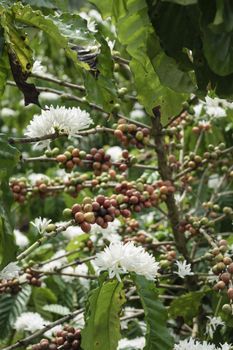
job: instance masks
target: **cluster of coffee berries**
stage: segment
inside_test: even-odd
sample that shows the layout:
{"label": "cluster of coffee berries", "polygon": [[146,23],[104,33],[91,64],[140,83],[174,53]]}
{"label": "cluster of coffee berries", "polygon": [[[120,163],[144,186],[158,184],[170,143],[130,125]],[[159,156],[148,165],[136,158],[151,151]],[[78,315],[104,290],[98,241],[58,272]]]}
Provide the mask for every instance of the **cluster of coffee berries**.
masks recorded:
{"label": "cluster of coffee berries", "polygon": [[140,212],[144,208],[149,208],[157,204],[157,197],[154,193],[155,188],[151,185],[144,184],[139,182],[136,186],[130,182],[124,181],[120,184],[117,184],[115,188],[116,193],[118,193],[116,197],[117,202],[119,203],[119,207],[121,215],[126,218],[131,216],[131,211]]}
{"label": "cluster of coffee berries", "polygon": [[114,134],[124,146],[133,145],[140,149],[144,148],[145,146],[149,144],[150,138],[149,139],[150,131],[148,128],[142,128],[135,125],[136,124],[127,123],[127,121],[123,119],[119,119]]}
{"label": "cluster of coffee berries", "polygon": [[121,224],[120,234],[127,233],[129,234],[137,232],[139,228],[139,223],[136,219],[132,218],[127,218],[126,217],[125,222],[122,226]]}
{"label": "cluster of coffee berries", "polygon": [[200,217],[202,218],[195,216],[187,216],[186,219],[180,221],[178,230],[182,233],[187,232],[188,232],[193,236],[199,234],[201,228],[205,228],[206,231],[207,229],[209,234],[212,227],[212,221],[210,220],[206,217]]}
{"label": "cluster of coffee berries", "polygon": [[147,245],[152,243],[153,239],[146,234],[142,231],[139,231],[136,235],[129,237],[126,236],[124,239],[125,244],[126,243],[130,241],[132,241],[136,243],[136,244],[139,243],[141,245]]}
{"label": "cluster of coffee berries", "polygon": [[222,152],[225,148],[225,144],[223,143],[221,143],[217,146],[212,145],[214,144],[209,144],[205,153],[204,151],[203,157],[207,162],[208,160],[208,165],[210,164],[211,167],[211,162],[213,162],[217,160],[222,156]]}
{"label": "cluster of coffee berries", "polygon": [[27,279],[29,284],[33,286],[39,287],[41,286],[41,282],[40,277],[41,277],[40,273],[37,273],[39,272],[33,270],[30,268],[26,268],[25,272],[26,274],[26,279]]}
{"label": "cluster of coffee berries", "polygon": [[233,262],[231,257],[226,254],[228,250],[228,244],[226,240],[222,239],[218,242],[218,245],[209,252],[204,255],[206,259],[211,261],[213,265],[212,268],[213,273],[218,276],[219,280],[214,286],[213,289],[217,291],[222,290],[227,290],[227,294],[230,300],[232,300],[233,298],[233,287],[232,283],[233,271]]}
{"label": "cluster of coffee berries", "polygon": [[189,155],[185,156],[184,159],[184,169],[191,168],[189,169],[194,170],[198,168],[202,165],[203,159],[200,155],[196,155],[195,153],[191,152],[190,151]]}
{"label": "cluster of coffee berries", "polygon": [[91,183],[92,186],[97,188],[97,189],[101,188],[108,187],[109,183],[115,183],[115,181],[120,182],[124,180],[125,180],[125,176],[122,174],[117,174],[115,170],[111,169],[107,172],[109,173],[102,173],[101,175],[97,176],[94,175],[92,178]]}
{"label": "cluster of coffee berries", "polygon": [[62,168],[66,169],[67,171],[71,171],[76,165],[81,166],[83,165],[83,161],[86,157],[86,152],[72,146],[69,146],[64,153],[56,155],[56,159],[59,164],[59,167]]}
{"label": "cluster of coffee berries", "polygon": [[21,204],[25,202],[27,195],[27,185],[26,180],[25,178],[21,178],[15,179],[17,178],[11,178],[9,185],[11,190],[13,194],[14,199]]}
{"label": "cluster of coffee berries", "polygon": [[173,193],[175,192],[175,188],[171,181],[168,180],[164,181],[160,180],[153,184],[153,185],[155,189],[154,194],[156,194],[158,198],[158,199],[162,200],[166,200],[168,195]]}
{"label": "cluster of coffee berries", "polygon": [[210,218],[214,219],[218,217],[219,217],[220,214],[224,214],[228,216],[232,216],[233,214],[233,209],[230,207],[224,206],[226,207],[221,208],[218,204],[215,203],[215,204],[211,201],[207,202],[203,202],[202,204],[203,208],[207,210],[207,214]]}
{"label": "cluster of coffee berries", "polygon": [[16,278],[15,278],[11,280],[5,280],[5,279],[0,281],[0,294],[7,293],[9,293],[13,295],[17,294],[20,290],[21,292],[21,287],[18,279]]}
{"label": "cluster of coffee berries", "polygon": [[224,256],[224,254],[228,249],[227,245],[227,241],[223,240],[222,239],[219,243],[219,247],[214,248],[213,250],[209,253],[213,255],[212,260],[215,264],[212,268],[213,274],[218,275],[219,281],[215,284],[213,288],[218,291],[221,290],[226,290],[228,298],[233,301],[233,286],[232,282],[233,272],[233,263],[231,257],[227,256],[228,255]]}
{"label": "cluster of coffee berries", "polygon": [[160,261],[160,265],[163,270],[171,267],[176,260],[177,256],[176,250],[172,249],[171,245],[168,244],[163,246],[163,254],[160,254],[160,258],[159,256]]}
{"label": "cluster of coffee berries", "polygon": [[74,327],[70,326],[65,326],[62,331],[57,331],[54,336],[53,340],[43,339],[40,342],[40,343],[32,345],[32,350],[56,350],[60,349],[69,350],[80,350],[81,348],[81,330],[79,329],[75,329]]}
{"label": "cluster of coffee berries", "polygon": [[117,201],[113,198],[111,199],[102,195],[98,195],[95,200],[89,197],[85,197],[82,202],[82,204],[74,204],[71,209],[68,208],[64,209],[63,214],[65,218],[69,219],[73,217],[76,223],[79,224],[82,230],[87,233],[91,231],[91,224],[96,224],[103,228],[108,228],[108,223],[113,221],[117,214],[119,215],[119,211],[117,212]]}
{"label": "cluster of coffee berries", "polygon": [[112,166],[111,157],[110,155],[105,153],[104,149],[91,148],[90,153],[86,154],[86,161],[90,163],[95,175],[98,176],[103,172],[107,172]]}
{"label": "cluster of coffee berries", "polygon": [[202,132],[206,132],[210,131],[211,127],[211,124],[209,122],[205,121],[199,121],[197,125],[192,128],[192,131],[193,133],[198,135]]}

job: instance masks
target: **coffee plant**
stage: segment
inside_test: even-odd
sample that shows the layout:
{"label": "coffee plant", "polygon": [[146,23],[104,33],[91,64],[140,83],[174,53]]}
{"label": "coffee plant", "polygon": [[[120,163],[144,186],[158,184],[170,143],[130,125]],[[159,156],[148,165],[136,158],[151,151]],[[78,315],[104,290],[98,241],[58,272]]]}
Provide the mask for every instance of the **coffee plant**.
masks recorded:
{"label": "coffee plant", "polygon": [[228,0],[79,0],[33,0],[11,1],[1,0],[0,8],[0,350],[59,350],[228,350],[233,349],[233,195],[233,101],[233,45],[233,4]]}

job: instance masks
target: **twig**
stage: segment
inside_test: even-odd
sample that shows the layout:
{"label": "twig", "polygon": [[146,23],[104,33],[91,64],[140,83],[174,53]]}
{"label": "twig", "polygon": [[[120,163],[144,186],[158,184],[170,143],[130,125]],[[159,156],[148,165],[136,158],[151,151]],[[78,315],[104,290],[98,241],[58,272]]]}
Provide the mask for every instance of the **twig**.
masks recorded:
{"label": "twig", "polygon": [[164,284],[160,284],[159,283],[158,288],[163,288],[174,289],[179,290],[183,289],[181,290],[185,290],[187,289],[183,286],[179,285],[172,285]]}
{"label": "twig", "polygon": [[199,230],[200,232],[205,238],[212,247],[215,248],[217,247],[217,245],[212,238],[208,233],[206,233],[204,229],[201,229]]}
{"label": "twig", "polygon": [[31,74],[31,76],[36,77],[34,78],[40,79],[57,84],[61,86],[64,86],[70,88],[76,89],[80,91],[85,92],[85,87],[77,84],[75,84],[58,79],[54,77],[52,77],[48,75],[45,76],[44,74],[43,76],[36,74]]}
{"label": "twig", "polygon": [[[21,161],[24,162],[32,162],[36,161],[47,162],[57,162],[57,159],[54,157],[49,157],[42,156],[38,157],[34,157],[22,158]],[[149,170],[158,171],[158,168],[154,166],[142,164],[136,164],[138,163],[130,165],[130,167],[133,167],[141,169],[145,169]],[[91,164],[94,162],[91,160],[83,160],[81,161],[85,164]],[[119,166],[125,163],[116,162],[112,162],[112,165],[117,166]]]}
{"label": "twig", "polygon": [[68,276],[80,278],[89,279],[93,280],[98,279],[98,276],[94,275],[87,275],[83,274],[71,273],[61,272],[60,270],[48,271],[38,270],[33,268],[31,270],[38,273],[38,274],[45,275],[55,275]]}
{"label": "twig", "polygon": [[[68,134],[66,133],[55,132],[50,134],[39,137],[29,137],[13,138],[9,138],[8,141],[10,144],[23,143],[21,144],[28,143],[32,143],[50,139],[50,140],[54,140],[60,137],[68,137]],[[98,127],[97,125],[97,127],[90,129],[82,131],[80,131],[77,133],[77,137],[82,136],[86,136],[100,132],[107,132],[114,133],[114,129],[113,129],[106,127]]]}
{"label": "twig", "polygon": [[53,132],[55,133],[53,133],[39,137],[31,137],[13,138],[9,138],[8,141],[10,144],[14,144],[21,143],[19,144],[30,143],[39,142],[45,140],[49,140],[47,139],[53,140],[57,139],[59,137],[66,137],[69,135],[65,133]]}
{"label": "twig", "polygon": [[[43,266],[51,262],[56,261],[60,259],[74,254],[78,252],[80,252],[80,248],[78,248],[76,249],[59,256],[52,259],[49,259],[45,261],[38,264],[39,267]],[[88,257],[89,260],[88,261],[94,259],[94,257]],[[81,260],[79,260],[79,264],[83,263],[84,262]],[[83,261],[86,262],[87,260]]]}

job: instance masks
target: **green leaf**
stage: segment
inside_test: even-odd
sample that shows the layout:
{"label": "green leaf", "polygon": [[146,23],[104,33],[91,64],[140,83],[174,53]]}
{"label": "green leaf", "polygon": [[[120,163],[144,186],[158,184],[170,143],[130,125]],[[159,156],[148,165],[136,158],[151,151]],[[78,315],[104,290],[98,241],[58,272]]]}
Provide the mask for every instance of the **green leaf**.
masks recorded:
{"label": "green leaf", "polygon": [[23,287],[21,291],[16,295],[13,296],[9,294],[4,294],[0,295],[0,331],[1,329],[0,335],[0,339],[3,339],[8,337],[17,318],[21,313],[25,311],[27,303],[28,303],[30,297],[31,291],[31,287],[27,285]]}
{"label": "green leaf", "polygon": [[24,6],[18,2],[12,6],[12,10],[14,14],[16,20],[20,22],[39,29],[41,30],[49,36],[50,36],[53,41],[59,46],[64,49],[66,54],[74,63],[78,70],[80,66],[86,69],[90,69],[88,65],[79,61],[77,58],[77,54],[69,47],[67,38],[60,32],[57,26],[50,18],[43,15],[39,10],[35,11],[28,5]]}
{"label": "green leaf", "polygon": [[189,93],[194,92],[195,88],[194,84],[190,77],[188,73],[181,70],[179,68],[177,64],[174,59],[164,54],[161,54],[160,57],[156,56],[152,61],[152,63],[155,69],[162,84],[166,86],[175,91],[183,93]]}
{"label": "green leaf", "polygon": [[88,30],[87,25],[87,21],[78,15],[74,13],[62,13],[61,15],[53,16],[52,19],[53,21],[57,26],[60,32],[69,42],[70,43],[84,47],[97,45],[97,42],[93,33]]}
{"label": "green leaf", "polygon": [[19,63],[22,68],[23,73],[30,73],[33,63],[32,54],[32,49],[30,48],[28,39],[25,33],[19,28],[15,26],[14,19],[13,15],[9,11],[4,11],[1,17],[1,24],[4,30],[4,35],[5,41],[8,47],[8,51],[10,51],[14,56]]}
{"label": "green leaf", "polygon": [[[161,105],[162,122],[166,123],[168,118],[176,114],[180,111],[180,104],[187,97],[174,91],[170,88],[171,81],[167,87],[168,80],[162,81],[165,76],[161,67],[159,68],[160,78],[157,71],[159,56],[164,53],[160,46],[159,40],[155,33],[148,16],[148,8],[145,0],[133,0],[129,2],[125,2],[122,0],[116,0],[113,5],[113,10],[116,18],[118,33],[118,37],[121,43],[126,46],[127,51],[131,57],[130,63],[130,67],[134,76],[139,102],[144,106],[148,114],[152,116],[152,109],[157,105]],[[174,73],[173,78],[177,76],[178,67]],[[172,110],[169,105],[171,99],[173,101]],[[183,80],[179,77],[181,82]]]}
{"label": "green leaf", "polygon": [[158,292],[153,281],[148,280],[142,276],[136,275],[132,275],[132,279],[136,285],[137,291],[140,297],[145,314],[145,319],[147,324],[146,345],[144,350],[171,350],[173,347],[173,339],[169,333],[167,326],[167,312],[165,308],[161,302],[158,298]]}
{"label": "green leaf", "polygon": [[48,318],[50,313],[44,310],[44,306],[48,304],[48,303],[53,304],[54,304],[57,302],[57,298],[53,291],[48,288],[34,288],[32,294],[33,301],[35,306],[35,310],[43,316]]}
{"label": "green leaf", "polygon": [[84,350],[116,350],[118,342],[120,338],[120,323],[119,314],[122,305],[125,301],[124,293],[122,289],[124,285],[116,280],[112,280],[104,283],[99,287],[91,292],[89,299],[89,306],[87,314],[87,320],[86,325],[82,333],[82,346]]}
{"label": "green leaf", "polygon": [[179,316],[182,316],[186,322],[192,321],[193,317],[195,317],[198,313],[202,298],[206,295],[207,291],[194,291],[196,292],[191,292],[180,296],[177,299],[173,300],[169,308],[169,313],[170,317],[175,318]]}

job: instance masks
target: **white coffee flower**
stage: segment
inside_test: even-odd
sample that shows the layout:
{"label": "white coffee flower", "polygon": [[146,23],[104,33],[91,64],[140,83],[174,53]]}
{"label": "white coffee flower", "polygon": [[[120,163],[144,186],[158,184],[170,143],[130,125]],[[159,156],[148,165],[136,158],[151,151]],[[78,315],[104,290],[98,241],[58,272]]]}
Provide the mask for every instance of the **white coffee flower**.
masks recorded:
{"label": "white coffee flower", "polygon": [[102,252],[98,253],[94,263],[99,267],[99,271],[108,270],[110,279],[116,276],[120,281],[120,274],[128,272],[134,272],[137,274],[145,276],[147,279],[152,280],[156,277],[159,267],[159,263],[155,261],[154,257],[150,254],[145,251],[142,247],[136,247],[133,242],[129,242],[125,245],[121,242],[113,242]]}
{"label": "white coffee flower", "polygon": [[20,230],[16,229],[14,230],[14,234],[16,245],[20,247],[20,248],[24,248],[25,247],[29,244],[29,240],[28,239]]}
{"label": "white coffee flower", "polygon": [[175,271],[175,273],[179,275],[182,278],[186,277],[184,276],[189,276],[194,274],[191,270],[191,264],[188,264],[186,260],[182,261],[184,262],[176,261],[177,268],[178,266],[178,271]]}
{"label": "white coffee flower", "polygon": [[[63,106],[61,107],[54,107],[51,105],[50,107],[46,106],[47,109],[42,111],[41,115],[35,115],[26,129],[25,135],[29,137],[42,137],[50,134],[56,131],[60,132],[65,133],[69,136],[73,136],[77,135],[79,131],[88,128],[93,122],[88,112],[82,110],[78,107],[67,108]],[[50,143],[50,140],[44,140],[37,143],[36,146],[40,145],[43,147],[48,147]]]}
{"label": "white coffee flower", "polygon": [[223,326],[226,324],[222,321],[221,317],[215,317],[207,316],[207,317],[209,321],[207,322],[206,329],[206,334],[208,334],[212,340],[214,333],[219,326]]}
{"label": "white coffee flower", "polygon": [[117,350],[130,350],[128,349],[136,350],[140,350],[144,348],[145,344],[145,338],[143,337],[137,337],[133,339],[130,339],[124,338],[119,341]]}
{"label": "white coffee flower", "polygon": [[37,230],[40,234],[43,234],[46,230],[48,226],[51,222],[52,220],[44,218],[39,217],[37,218],[33,221],[30,222]]}
{"label": "white coffee flower", "polygon": [[213,345],[215,344],[210,344],[205,341],[203,342],[201,342],[195,339],[191,338],[189,339],[182,340],[177,344],[175,344],[174,349],[175,350],[230,350],[231,347],[232,346],[226,343],[218,346]]}
{"label": "white coffee flower", "polygon": [[48,322],[43,319],[40,314],[31,312],[24,312],[26,313],[22,313],[16,320],[14,327],[17,331],[27,331],[32,333],[43,328]]}
{"label": "white coffee flower", "polygon": [[207,114],[212,117],[222,117],[226,116],[226,112],[224,108],[222,107],[221,106],[221,102],[225,101],[218,98],[215,98],[213,99],[208,96],[207,95],[205,99],[206,103],[205,109]]}
{"label": "white coffee flower", "polygon": [[100,271],[107,270],[108,270],[109,275],[110,279],[116,276],[120,281],[120,274],[126,272],[126,269],[122,265],[122,261],[124,252],[124,248],[122,243],[111,243],[110,246],[105,248],[103,252],[97,253],[97,257],[94,261],[97,266],[98,266]]}
{"label": "white coffee flower", "polygon": [[19,267],[17,262],[12,262],[5,266],[1,272],[0,270],[0,279],[11,279],[19,276],[20,267]]}

